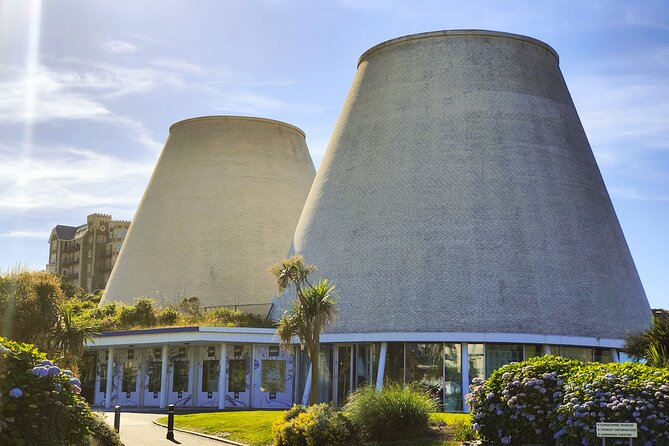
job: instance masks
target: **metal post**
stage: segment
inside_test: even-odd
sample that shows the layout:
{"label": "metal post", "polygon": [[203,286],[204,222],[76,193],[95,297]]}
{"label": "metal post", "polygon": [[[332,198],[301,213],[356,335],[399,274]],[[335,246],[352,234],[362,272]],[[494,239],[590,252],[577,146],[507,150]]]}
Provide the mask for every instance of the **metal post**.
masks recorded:
{"label": "metal post", "polygon": [[174,431],[173,433],[174,425],[174,418],[175,408],[174,404],[170,404],[169,406],[168,404],[168,422],[166,439],[174,441]]}
{"label": "metal post", "polygon": [[117,405],[115,407],[114,427],[117,433],[120,432],[120,420],[121,410],[121,406]]}
{"label": "metal post", "polygon": [[469,392],[470,379],[469,376],[469,366],[468,347],[468,343],[462,343],[461,346],[461,374],[462,372],[461,381],[463,411],[468,413],[469,409],[465,397]]}

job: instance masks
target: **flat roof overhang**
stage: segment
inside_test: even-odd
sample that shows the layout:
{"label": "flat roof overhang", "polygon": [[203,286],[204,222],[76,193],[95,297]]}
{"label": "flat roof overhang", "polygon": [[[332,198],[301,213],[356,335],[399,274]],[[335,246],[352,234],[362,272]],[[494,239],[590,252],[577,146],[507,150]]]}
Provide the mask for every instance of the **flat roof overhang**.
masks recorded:
{"label": "flat roof overhang", "polygon": [[[258,328],[192,326],[188,327],[173,327],[136,330],[127,330],[101,333],[85,344],[87,348],[92,350],[118,346],[148,347],[161,346],[166,344],[181,345],[189,344],[198,345],[227,342],[234,343],[248,343],[279,344],[280,340],[276,334],[276,330],[271,328]],[[381,332],[377,333],[322,333],[321,343],[413,342],[420,343],[442,342],[473,343],[545,344],[601,348],[615,348],[620,349],[624,347],[624,339],[618,339],[523,333],[482,333],[450,332]],[[299,344],[299,340],[295,336],[291,344]]]}

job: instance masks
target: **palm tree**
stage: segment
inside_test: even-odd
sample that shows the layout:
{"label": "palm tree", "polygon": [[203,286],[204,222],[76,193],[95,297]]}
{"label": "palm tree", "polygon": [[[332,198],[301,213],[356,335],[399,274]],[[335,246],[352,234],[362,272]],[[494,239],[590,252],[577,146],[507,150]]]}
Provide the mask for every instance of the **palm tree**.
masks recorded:
{"label": "palm tree", "polygon": [[651,326],[646,332],[631,334],[626,337],[625,351],[637,359],[645,359],[648,365],[656,367],[669,367],[669,318],[653,315],[651,321]]}
{"label": "palm tree", "polygon": [[49,337],[49,341],[52,351],[60,354],[59,363],[65,367],[73,367],[81,356],[83,354],[85,343],[92,340],[94,335],[96,334],[93,326],[87,322],[75,318],[75,314],[70,307],[65,306],[61,309],[59,319]]}
{"label": "palm tree", "polygon": [[309,398],[309,404],[315,404],[318,400],[318,388],[320,341],[320,335],[325,327],[333,321],[336,315],[335,296],[335,286],[326,279],[322,279],[313,286],[308,281],[308,275],[316,269],[314,265],[307,265],[301,256],[297,255],[272,266],[271,270],[276,278],[279,291],[284,291],[292,284],[296,289],[296,297],[293,301],[290,309],[285,312],[278,324],[277,333],[284,345],[290,345],[293,336],[299,337],[301,348],[307,348],[311,362],[312,376]]}

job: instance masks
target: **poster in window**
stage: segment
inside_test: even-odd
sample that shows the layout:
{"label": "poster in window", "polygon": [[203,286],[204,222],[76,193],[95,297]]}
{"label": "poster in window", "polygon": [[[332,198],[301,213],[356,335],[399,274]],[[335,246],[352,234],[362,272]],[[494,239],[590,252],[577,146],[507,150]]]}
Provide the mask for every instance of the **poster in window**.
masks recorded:
{"label": "poster in window", "polygon": [[285,392],[286,365],[284,360],[262,360],[261,371],[261,392]]}
{"label": "poster in window", "polygon": [[229,359],[229,373],[228,392],[246,392],[246,359]]}

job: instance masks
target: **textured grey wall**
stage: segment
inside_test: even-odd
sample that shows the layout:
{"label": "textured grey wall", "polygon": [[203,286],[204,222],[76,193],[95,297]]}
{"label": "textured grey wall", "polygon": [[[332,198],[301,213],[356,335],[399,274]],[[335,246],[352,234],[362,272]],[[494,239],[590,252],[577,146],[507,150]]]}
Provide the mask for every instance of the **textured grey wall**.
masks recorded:
{"label": "textured grey wall", "polygon": [[103,297],[103,301],[117,300],[130,301],[141,295],[156,297],[171,303],[188,296],[197,296],[205,306],[268,303],[275,292],[273,279],[268,271],[269,266],[285,256],[315,173],[302,131],[285,123],[257,118],[235,117],[204,117],[179,122],[171,127],[170,134],[135,216]]}
{"label": "textured grey wall", "polygon": [[319,273],[338,284],[340,316],[328,332],[441,331],[531,333],[622,338],[627,330],[645,327],[650,315],[648,303],[603,181],[559,68],[557,54],[544,43],[526,37],[494,32],[449,31],[406,36],[379,45],[364,53],[294,236],[294,249],[319,266]]}

